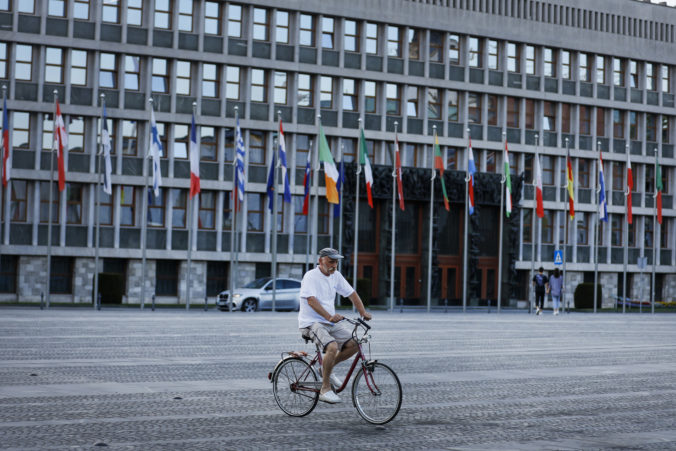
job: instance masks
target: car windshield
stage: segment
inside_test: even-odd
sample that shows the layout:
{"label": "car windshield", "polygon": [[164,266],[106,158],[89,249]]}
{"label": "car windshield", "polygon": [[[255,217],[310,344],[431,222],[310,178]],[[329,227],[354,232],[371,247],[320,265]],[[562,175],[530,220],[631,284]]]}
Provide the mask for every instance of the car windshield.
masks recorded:
{"label": "car windshield", "polygon": [[257,279],[245,285],[243,288],[254,288],[254,289],[258,288],[262,288],[267,282],[271,280],[271,278],[270,277],[267,277],[263,278]]}

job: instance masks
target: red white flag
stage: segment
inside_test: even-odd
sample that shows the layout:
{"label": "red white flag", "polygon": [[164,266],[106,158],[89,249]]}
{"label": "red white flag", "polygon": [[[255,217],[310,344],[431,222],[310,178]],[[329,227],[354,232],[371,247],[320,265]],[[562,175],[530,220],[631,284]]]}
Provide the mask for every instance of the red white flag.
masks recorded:
{"label": "red white flag", "polygon": [[534,182],[536,193],[536,198],[537,204],[536,209],[536,213],[539,218],[544,218],[543,195],[542,171],[540,164],[539,156],[537,153],[535,156],[535,178]]}
{"label": "red white flag", "polygon": [[57,98],[56,103],[56,107],[53,128],[53,134],[54,138],[53,145],[53,150],[57,150],[58,178],[59,191],[63,191],[65,188],[65,171],[64,152],[66,151],[68,138],[60,108],[59,102]]}
{"label": "red white flag", "polygon": [[399,207],[403,212],[405,209],[403,193],[402,168],[401,164],[400,155],[399,144],[397,135],[395,133],[395,166],[397,182],[397,191],[399,202]]}
{"label": "red white flag", "polygon": [[9,122],[8,117],[9,113],[7,109],[6,98],[5,96],[3,108],[3,115],[2,134],[0,140],[3,154],[2,159],[2,182],[5,187],[10,179],[10,173],[11,163],[9,143]]}
{"label": "red white flag", "polygon": [[627,223],[632,225],[632,200],[633,178],[630,157],[629,153],[627,153],[627,191],[626,195],[627,199]]}
{"label": "red white flag", "polygon": [[190,198],[194,197],[200,190],[199,159],[200,161],[199,148],[196,136],[196,129],[194,113],[192,117],[190,139],[189,154],[190,162],[190,189],[189,194]]}

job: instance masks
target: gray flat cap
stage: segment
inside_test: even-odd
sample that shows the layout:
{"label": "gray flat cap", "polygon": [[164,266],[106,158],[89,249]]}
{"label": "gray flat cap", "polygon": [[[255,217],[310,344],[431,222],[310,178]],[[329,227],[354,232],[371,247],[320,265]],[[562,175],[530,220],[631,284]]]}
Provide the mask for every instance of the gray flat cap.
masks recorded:
{"label": "gray flat cap", "polygon": [[344,258],[344,256],[340,254],[339,253],[336,249],[330,248],[325,248],[319,251],[319,257],[327,257],[335,260]]}

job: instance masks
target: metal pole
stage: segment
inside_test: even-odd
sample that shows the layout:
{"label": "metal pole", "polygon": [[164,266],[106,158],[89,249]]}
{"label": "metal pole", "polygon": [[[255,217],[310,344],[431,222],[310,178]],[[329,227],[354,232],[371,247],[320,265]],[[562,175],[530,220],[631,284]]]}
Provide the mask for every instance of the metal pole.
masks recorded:
{"label": "metal pole", "polygon": [[395,302],[394,293],[395,283],[394,279],[395,277],[395,249],[396,227],[396,202],[397,180],[397,170],[396,161],[397,143],[396,138],[398,130],[398,121],[394,121],[395,133],[395,146],[393,150],[392,157],[393,168],[392,177],[392,226],[391,249],[390,272],[390,310],[392,313]]}
{"label": "metal pole", "polygon": [[[191,258],[193,243],[193,229],[194,207],[198,205],[193,197],[199,196],[199,192],[194,195],[196,196],[190,196],[190,192],[188,192],[188,220],[187,224],[188,228],[188,242],[187,259],[186,282],[186,310],[190,310],[191,286]],[[196,115],[196,102],[192,102],[193,114],[194,118]]]}
{"label": "metal pole", "polygon": [[[599,185],[599,171],[602,169],[598,166],[602,164],[600,157],[597,161],[597,166],[595,176],[595,188],[596,194],[594,197],[594,204],[596,212],[594,216],[594,231],[595,235],[594,242],[595,252],[594,263],[595,267],[594,271],[593,306],[593,312],[597,314],[597,303],[598,267],[599,229],[601,225],[599,209],[600,195],[601,189]],[[600,153],[601,142],[597,140],[597,149]]]}
{"label": "metal pole", "polygon": [[505,188],[507,174],[505,172],[505,159],[508,158],[505,151],[507,143],[506,142],[506,132],[502,132],[503,140],[505,144],[505,149],[503,149],[502,167],[501,188],[501,197],[499,213],[500,218],[499,227],[499,253],[498,260],[499,264],[498,273],[498,288],[497,311],[499,314],[501,311],[502,280],[502,270],[503,248],[503,226],[505,213],[503,210],[504,206]]}
{"label": "metal pole", "polygon": [[[653,196],[653,258],[651,300],[651,314],[654,314],[655,300],[655,292],[656,286],[655,282],[656,278],[656,266],[659,260],[659,256],[660,248],[657,244],[658,238],[661,238],[661,224],[658,224],[656,220],[657,204],[657,197],[658,193],[657,186],[658,182],[657,177],[658,148],[654,148],[655,157],[654,172],[654,182],[655,192]],[[660,234],[656,233],[659,229]]]}
{"label": "metal pole", "polygon": [[[237,163],[238,159],[237,150],[238,146],[237,144],[238,136],[237,132],[238,116],[238,106],[235,106],[235,129],[234,138],[233,171],[232,179],[233,183],[232,196],[232,204],[231,209],[232,213],[230,243],[230,252],[231,256],[229,268],[229,297],[228,302],[232,303],[234,292],[234,282],[236,274],[235,262],[237,253],[236,248],[237,242],[236,238],[237,232],[237,210],[239,206],[237,187]],[[230,312],[230,303],[228,306]]]}
{"label": "metal pole", "polygon": [[[142,273],[141,296],[141,309],[144,309],[145,297],[146,273],[147,233],[147,221],[148,199],[148,188],[149,184],[148,179],[149,174],[148,167],[148,159],[151,155],[150,150],[152,143],[152,139],[150,127],[148,127],[148,150],[143,159],[143,175],[145,182],[142,205],[143,205],[142,216],[141,246],[142,252]],[[151,109],[153,108],[153,100],[151,96],[148,101]]]}
{"label": "metal pole", "polygon": [[[434,206],[434,181],[436,177],[436,174],[434,162],[434,149],[431,153],[432,158],[431,165],[430,190],[431,191],[430,198],[430,206],[428,236],[428,259],[427,282],[427,312],[431,311],[431,294],[432,272],[432,264],[433,228]],[[436,125],[433,126],[434,140],[435,144],[437,141],[437,136]],[[435,145],[433,144],[433,150]]]}
{"label": "metal pole", "polygon": [[[7,87],[4,83],[2,86],[3,94],[3,115],[7,115],[8,113],[4,107],[6,105],[7,91]],[[0,242],[4,241],[3,228],[3,222],[9,224],[9,221],[5,220],[6,221],[0,221]],[[0,183],[0,201],[2,198],[3,194],[3,185],[4,184]],[[3,163],[3,170],[2,174],[5,179],[7,178],[5,173],[7,169]],[[4,163],[5,155],[0,150],[0,157]],[[3,210],[1,218],[5,218],[4,211]],[[4,127],[4,121],[3,124],[3,133],[5,132]],[[0,202],[0,205],[4,205],[4,202]],[[9,134],[9,129],[7,131]],[[8,122],[9,124],[9,117]]]}
{"label": "metal pole", "polygon": [[[341,185],[339,195],[340,200],[339,209],[339,223],[338,228],[339,232],[338,245],[338,249],[339,253],[342,253],[343,239],[343,220],[344,190],[345,180],[341,180]],[[344,143],[341,146],[341,152],[340,154],[342,167],[344,168],[343,155],[344,157]],[[336,306],[340,305],[340,295],[336,293]],[[341,271],[342,269],[342,260],[338,260],[338,270]],[[344,169],[340,174],[341,178],[344,174]]]}
{"label": "metal pole", "polygon": [[[567,215],[570,192],[569,194],[567,187],[568,183],[568,179],[567,174],[568,174],[567,167],[570,147],[569,146],[569,138],[566,137],[565,140],[567,151],[567,155],[565,160],[566,174],[566,184],[564,204],[564,233],[563,260],[563,275],[562,273],[563,280],[562,287],[563,287],[560,298],[563,298],[562,302],[565,310],[565,298],[563,295],[565,291],[567,298],[567,293],[565,289],[566,285],[566,262],[567,256],[568,234],[568,213]],[[572,166],[572,159],[571,164]]]}
{"label": "metal pole", "polygon": [[[529,282],[529,285],[532,285],[532,281],[535,274],[535,267],[534,263],[535,259],[535,248],[536,226],[536,218],[537,214],[536,211],[537,205],[536,184],[537,184],[536,180],[535,167],[540,163],[535,160],[539,158],[537,149],[538,139],[538,134],[535,135],[536,147],[536,151],[534,156],[533,167],[533,206],[531,230],[531,274]],[[534,286],[528,291],[532,293],[528,297],[532,296],[531,301],[529,304],[529,313],[532,313],[532,307],[535,300],[535,288]]]}
{"label": "metal pole", "polygon": [[[272,232],[272,311],[275,312],[276,302],[276,289],[277,267],[277,228],[278,206],[277,197],[278,185],[278,170],[281,166],[280,156],[278,151],[280,140],[279,130],[278,132],[277,138],[273,140],[273,160],[275,163],[273,170],[273,190],[272,194],[273,208],[273,217],[271,222]],[[278,117],[281,122],[281,111],[278,111]],[[282,193],[284,188],[282,186]]]}
{"label": "metal pole", "polygon": [[102,111],[102,115],[99,131],[99,142],[98,169],[98,180],[95,186],[95,203],[96,209],[95,213],[96,219],[96,229],[95,252],[94,279],[94,300],[98,295],[98,286],[99,278],[98,276],[99,272],[98,268],[100,239],[100,197],[99,192],[102,181],[102,173],[103,139],[102,134],[105,118],[103,115],[103,111],[105,110],[105,93],[100,93]]}
{"label": "metal pole", "polygon": [[[52,231],[53,195],[53,159],[54,147],[59,145],[55,139],[52,146],[52,149],[50,153],[50,173],[49,196],[48,221],[47,253],[47,275],[46,279],[47,287],[47,299],[46,304],[48,309],[50,304],[51,284],[51,253]],[[56,107],[58,100],[58,92],[56,89],[53,91],[54,97],[53,135],[56,139]]]}
{"label": "metal pole", "polygon": [[[355,185],[356,183],[355,192],[355,212],[354,235],[353,269],[353,288],[357,290],[358,266],[358,243],[359,221],[359,187],[361,168],[359,156],[358,155],[356,162],[357,169],[356,170]],[[359,128],[361,131],[361,118],[359,118]],[[358,152],[360,152],[360,145],[358,141]]]}
{"label": "metal pole", "polygon": [[[307,219],[306,242],[305,265],[305,272],[309,271],[309,258],[311,250],[310,247],[311,230],[313,206],[312,199],[312,191],[310,188],[309,199],[309,210]],[[315,169],[313,162],[314,162],[314,155],[311,155],[310,160],[310,165],[311,167],[309,175],[308,186],[312,187],[312,177],[313,169]],[[311,139],[309,142],[309,152],[313,152],[313,142]]]}
{"label": "metal pole", "polygon": [[[622,313],[626,313],[626,283],[628,252],[628,231],[629,223],[628,221],[627,198],[630,194],[629,189],[627,186],[627,171],[625,168],[625,190],[624,194],[625,198],[625,223],[623,229],[623,243],[624,253],[623,276],[623,290],[622,309]],[[628,156],[629,150],[629,146],[628,143],[625,147]]]}
{"label": "metal pole", "polygon": [[[463,257],[463,313],[466,312],[467,298],[467,284],[468,280],[467,273],[469,268],[468,255],[468,231],[469,223],[468,219],[469,213],[469,183],[470,179],[469,174],[469,153],[471,150],[468,145],[465,157],[466,178],[464,179],[465,183],[465,203],[464,234]],[[466,130],[469,138],[470,134],[470,130],[468,127]]]}

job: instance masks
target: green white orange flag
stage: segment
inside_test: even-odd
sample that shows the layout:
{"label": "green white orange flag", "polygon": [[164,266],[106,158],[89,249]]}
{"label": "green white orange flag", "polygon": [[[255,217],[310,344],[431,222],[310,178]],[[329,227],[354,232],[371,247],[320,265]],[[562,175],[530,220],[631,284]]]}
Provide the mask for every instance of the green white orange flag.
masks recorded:
{"label": "green white orange flag", "polygon": [[506,201],[506,216],[509,218],[512,210],[511,183],[511,175],[508,149],[507,140],[505,140],[504,157],[504,175],[505,179]]}
{"label": "green white orange flag", "polygon": [[450,212],[450,207],[446,189],[443,175],[444,171],[444,164],[438,141],[437,135],[435,130],[434,155],[434,163],[435,169],[439,169],[440,178],[444,200],[444,205],[446,210]]}
{"label": "green white orange flag", "polygon": [[656,182],[655,184],[657,193],[656,194],[656,202],[657,216],[657,220],[660,225],[662,224],[662,193],[663,187],[661,169],[659,163],[660,162],[656,162]]}
{"label": "green white orange flag", "polygon": [[319,145],[319,160],[324,163],[325,180],[326,188],[326,197],[328,202],[334,204],[339,204],[339,194],[336,186],[339,175],[332,156],[328,143],[320,123],[319,130],[320,128]]}
{"label": "green white orange flag", "polygon": [[574,180],[573,176],[572,163],[569,152],[567,152],[566,161],[567,185],[568,194],[569,202],[569,211],[570,219],[573,220],[575,215],[574,204]]}
{"label": "green white orange flag", "polygon": [[359,150],[359,164],[364,165],[364,173],[366,186],[367,196],[369,206],[373,209],[372,189],[373,183],[373,178],[371,166],[368,158],[366,142],[363,129],[361,129],[360,141]]}

